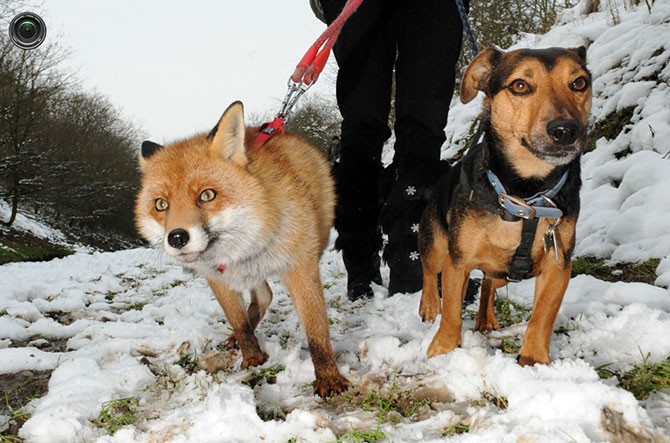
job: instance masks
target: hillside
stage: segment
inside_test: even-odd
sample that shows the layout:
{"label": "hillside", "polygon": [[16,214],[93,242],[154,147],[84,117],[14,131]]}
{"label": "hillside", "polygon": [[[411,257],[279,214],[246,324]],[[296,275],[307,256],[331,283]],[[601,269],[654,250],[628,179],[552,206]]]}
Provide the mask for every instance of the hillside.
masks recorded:
{"label": "hillside", "polygon": [[[204,280],[196,279],[155,251],[141,248],[113,253],[83,252],[47,262],[0,265],[0,390],[6,394],[0,409],[0,434],[28,442],[302,442],[365,441],[422,442],[452,441],[465,442],[670,442],[670,223],[670,86],[670,0],[634,5],[616,0],[602,1],[599,7],[586,0],[561,15],[557,25],[546,36],[527,35],[519,46],[532,47],[588,45],[589,68],[593,74],[592,150],[583,157],[582,213],[577,228],[577,257],[600,266],[601,276],[579,275],[572,278],[557,320],[551,344],[552,364],[520,368],[515,359],[533,303],[534,280],[513,284],[498,293],[497,310],[503,329],[487,334],[473,333],[477,302],[466,308],[461,349],[429,360],[425,352],[438,326],[420,322],[418,293],[387,298],[385,287],[376,287],[374,300],[353,302],[346,300],[346,277],[340,254],[329,247],[322,260],[321,269],[334,348],[341,371],[355,386],[350,392],[326,402],[311,395],[313,371],[305,339],[287,293],[278,282],[270,282],[276,298],[257,332],[261,346],[271,357],[263,367],[240,371],[241,354],[220,347],[231,331]],[[453,103],[443,155],[447,159],[464,147],[482,102]],[[652,262],[649,282],[616,282],[608,265]],[[388,268],[381,275],[388,282]]]}

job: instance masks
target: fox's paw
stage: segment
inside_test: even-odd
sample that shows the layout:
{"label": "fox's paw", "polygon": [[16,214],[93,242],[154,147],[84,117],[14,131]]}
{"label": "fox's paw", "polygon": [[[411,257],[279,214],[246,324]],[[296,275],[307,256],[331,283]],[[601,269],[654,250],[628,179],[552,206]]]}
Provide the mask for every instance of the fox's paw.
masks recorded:
{"label": "fox's paw", "polygon": [[268,354],[262,351],[258,351],[251,354],[245,355],[243,352],[243,361],[241,367],[242,369],[246,369],[253,366],[259,366],[266,362],[268,358]]}
{"label": "fox's paw", "polygon": [[221,344],[224,350],[231,350],[238,349],[239,347],[237,343],[237,340],[234,334],[231,334],[229,338],[227,339]]}
{"label": "fox's paw", "polygon": [[489,318],[482,316],[477,315],[475,329],[480,332],[489,332],[495,330],[500,330],[500,325],[495,316]]}
{"label": "fox's paw", "polygon": [[315,380],[314,385],[314,393],[322,398],[331,397],[340,394],[350,388],[351,386],[350,382],[339,373],[329,377],[320,377]]}

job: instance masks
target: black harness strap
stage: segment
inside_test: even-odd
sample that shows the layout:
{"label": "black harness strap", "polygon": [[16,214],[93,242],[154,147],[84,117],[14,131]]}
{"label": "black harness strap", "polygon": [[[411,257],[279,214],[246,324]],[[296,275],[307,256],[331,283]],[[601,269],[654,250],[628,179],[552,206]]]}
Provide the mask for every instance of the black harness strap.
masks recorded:
{"label": "black harness strap", "polygon": [[532,247],[536,232],[539,219],[535,218],[532,219],[523,219],[521,238],[520,242],[510,263],[507,278],[508,281],[517,282],[532,276],[533,265],[532,254]]}

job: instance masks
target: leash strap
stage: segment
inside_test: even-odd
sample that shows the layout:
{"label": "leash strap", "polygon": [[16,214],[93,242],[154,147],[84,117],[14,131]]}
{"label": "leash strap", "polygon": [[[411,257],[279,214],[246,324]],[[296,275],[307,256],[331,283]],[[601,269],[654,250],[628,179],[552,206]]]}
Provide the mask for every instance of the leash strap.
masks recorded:
{"label": "leash strap", "polygon": [[478,50],[474,34],[470,24],[463,1],[464,0],[455,0],[456,4],[463,26],[464,31],[466,35],[466,39],[468,42],[471,52],[473,58],[478,54]]}
{"label": "leash strap", "polygon": [[285,130],[283,126],[290,112],[299,98],[316,82],[328,59],[331,51],[345,23],[361,4],[363,0],[348,0],[339,16],[333,21],[308,49],[299,62],[288,81],[288,90],[280,110],[275,119],[260,126],[256,138],[256,142],[261,145],[265,143],[274,135],[278,133],[283,134]]}

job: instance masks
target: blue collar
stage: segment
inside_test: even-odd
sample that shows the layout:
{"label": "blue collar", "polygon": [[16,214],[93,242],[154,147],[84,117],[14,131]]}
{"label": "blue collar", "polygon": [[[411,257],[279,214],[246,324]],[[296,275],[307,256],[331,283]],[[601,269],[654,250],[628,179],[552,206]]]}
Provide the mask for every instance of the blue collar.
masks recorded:
{"label": "blue collar", "polygon": [[489,181],[498,196],[498,204],[514,217],[518,217],[530,220],[534,218],[560,218],[563,214],[562,212],[551,199],[557,195],[567,181],[568,175],[568,170],[566,170],[556,184],[548,190],[540,192],[528,198],[523,198],[507,194],[506,190],[496,175],[491,170],[487,170],[486,174]]}

